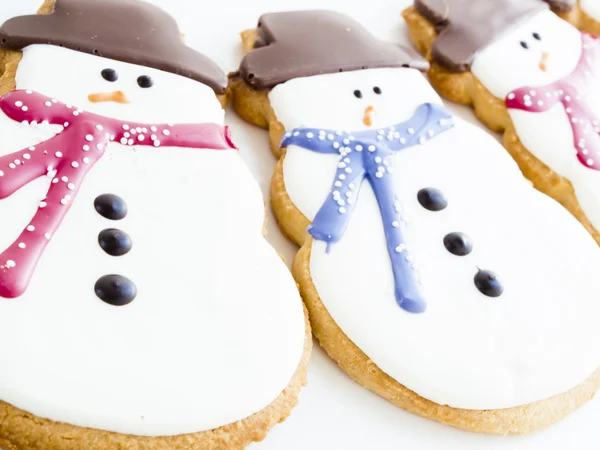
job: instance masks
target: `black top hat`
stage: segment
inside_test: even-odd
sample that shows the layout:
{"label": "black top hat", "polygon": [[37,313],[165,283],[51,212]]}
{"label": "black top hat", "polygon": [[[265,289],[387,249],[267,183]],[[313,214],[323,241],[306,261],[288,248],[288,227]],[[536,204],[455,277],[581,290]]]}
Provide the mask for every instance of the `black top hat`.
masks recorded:
{"label": "black top hat", "polygon": [[53,10],[49,15],[31,15],[15,17],[5,22],[0,28],[0,48],[19,50],[31,44],[50,44],[64,47],[74,50],[158,69],[194,79],[211,87],[219,95],[226,91],[227,81],[225,75],[213,61],[185,45],[182,41],[180,32],[176,23],[172,17],[156,6],[137,0],[56,0]]}
{"label": "black top hat", "polygon": [[240,67],[240,75],[253,89],[269,89],[290,79],[313,75],[382,67],[411,67],[423,70],[428,68],[427,62],[414,51],[394,44],[378,40],[353,19],[343,14],[330,11],[298,11],[266,14],[261,17],[258,24],[259,37],[254,45],[255,49],[245,56]]}
{"label": "black top hat", "polygon": [[567,12],[573,5],[573,0],[415,0],[414,4],[418,12],[434,25],[439,33],[432,47],[432,59],[450,71],[461,72],[468,71],[475,55],[520,20],[546,9],[550,5],[557,10],[562,9]]}

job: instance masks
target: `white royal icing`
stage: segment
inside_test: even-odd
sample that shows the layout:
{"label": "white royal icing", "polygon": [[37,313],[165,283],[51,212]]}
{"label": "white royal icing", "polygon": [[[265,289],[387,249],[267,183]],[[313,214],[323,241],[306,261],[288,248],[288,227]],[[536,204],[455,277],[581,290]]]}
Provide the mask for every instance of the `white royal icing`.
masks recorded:
{"label": "white royal icing", "polygon": [[[576,68],[581,56],[581,35],[574,27],[548,11],[544,11],[519,24],[480,52],[476,57],[472,66],[472,72],[495,96],[504,99],[511,91],[524,86],[540,86],[556,81],[570,74]],[[587,168],[581,164],[575,155],[572,129],[562,104],[558,104],[547,112],[531,112],[513,109],[508,110],[517,133],[524,146],[546,165],[573,184],[578,200],[587,217],[596,229],[600,230],[600,172]],[[600,118],[600,68],[595,66],[594,76],[598,80],[583,94],[590,99],[587,106]],[[540,70],[539,64],[542,51],[549,54],[546,73]],[[526,40],[531,47],[527,50],[520,46],[520,40]],[[542,41],[537,41],[531,37],[534,31],[542,36]]]}
{"label": "white royal icing", "polygon": [[[420,146],[403,149],[393,158],[394,180],[407,223],[406,240],[421,279],[428,310],[421,314],[408,314],[396,304],[393,278],[379,208],[369,184],[364,182],[344,237],[326,253],[324,242],[313,241],[310,268],[313,281],[324,305],[345,334],[383,371],[418,394],[437,403],[467,409],[497,409],[526,404],[568,391],[589,377],[600,364],[600,328],[596,325],[600,307],[600,286],[594,282],[600,269],[600,250],[584,228],[556,202],[533,189],[501,146],[486,133],[456,118],[456,127]],[[441,101],[420,74],[413,69],[374,69],[294,79],[274,88],[269,97],[277,117],[288,131],[298,127],[365,129],[362,119],[365,108],[373,105],[376,112],[374,129],[387,127],[409,119],[420,103]],[[285,189],[295,204],[311,221],[331,191],[339,156],[321,154],[290,145],[284,160]],[[476,289],[473,279],[479,268],[496,272],[506,290],[499,298],[486,297]],[[417,202],[417,192],[426,186],[440,189],[448,198],[448,207],[439,213],[426,210]],[[444,248],[443,236],[456,231],[465,233],[473,240],[473,253],[464,257],[453,256]],[[361,89],[364,98],[357,100],[352,91]],[[382,95],[373,94],[373,86],[381,87]]]}
{"label": "white royal icing", "polygon": [[[66,218],[46,249],[25,295],[15,299],[0,299],[0,399],[43,418],[80,426],[136,435],[165,436],[209,430],[245,418],[270,405],[290,382],[300,362],[304,340],[304,316],[296,286],[282,260],[262,237],[263,201],[260,190],[235,150],[133,147],[111,144],[103,157],[89,173]],[[223,122],[223,111],[210,87],[172,74],[50,46],[37,45],[26,48],[16,78],[18,89],[30,89],[106,116],[142,122],[173,123]],[[31,219],[51,180],[44,177],[0,202],[0,250],[9,246]],[[47,139],[55,130],[18,124],[0,114],[1,156]],[[96,280],[107,273],[125,275],[137,285],[138,297],[122,308],[106,304],[93,293]],[[133,239],[133,249],[123,257],[110,257],[98,246],[98,232],[113,227],[126,231]],[[94,199],[105,192],[121,196],[129,207],[127,218],[110,222],[95,212]],[[128,106],[115,103],[92,104],[86,100],[89,93],[123,90],[132,102]],[[156,81],[151,89],[142,89],[135,83],[139,75],[149,75]],[[99,73],[106,68],[118,70],[119,80],[115,83],[106,82]]]}
{"label": "white royal icing", "polygon": [[580,0],[580,6],[589,16],[598,21],[600,21],[600,3],[596,0]]}

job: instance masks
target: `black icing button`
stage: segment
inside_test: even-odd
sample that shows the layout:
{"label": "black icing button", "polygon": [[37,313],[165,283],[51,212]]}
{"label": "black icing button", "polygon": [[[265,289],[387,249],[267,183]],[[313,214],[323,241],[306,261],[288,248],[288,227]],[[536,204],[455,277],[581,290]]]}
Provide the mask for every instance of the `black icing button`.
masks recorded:
{"label": "black icing button", "polygon": [[440,211],[446,208],[448,204],[447,200],[443,193],[439,190],[434,188],[425,188],[420,190],[417,195],[417,198],[422,207],[428,210],[433,211]]}
{"label": "black icing button", "polygon": [[473,245],[471,240],[466,234],[458,232],[454,232],[445,236],[443,242],[446,249],[451,253],[458,256],[465,256],[471,253],[473,249]]}
{"label": "black icing button", "polygon": [[489,297],[499,297],[503,292],[503,287],[496,274],[490,271],[484,270],[480,270],[475,276],[474,281],[477,288],[481,293]]}
{"label": "black icing button", "polygon": [[133,244],[129,235],[121,230],[112,228],[110,229],[105,229],[99,233],[98,240],[100,247],[108,254],[112,256],[122,256],[126,254],[131,250]]}
{"label": "black icing button", "polygon": [[121,198],[112,194],[104,194],[97,197],[94,202],[94,206],[97,212],[104,217],[111,220],[122,220],[127,214],[128,210],[125,201]]}
{"label": "black icing button", "polygon": [[123,306],[128,304],[136,298],[137,294],[137,288],[133,282],[124,276],[116,275],[107,275],[100,278],[96,283],[94,289],[97,296],[106,303],[116,306]]}

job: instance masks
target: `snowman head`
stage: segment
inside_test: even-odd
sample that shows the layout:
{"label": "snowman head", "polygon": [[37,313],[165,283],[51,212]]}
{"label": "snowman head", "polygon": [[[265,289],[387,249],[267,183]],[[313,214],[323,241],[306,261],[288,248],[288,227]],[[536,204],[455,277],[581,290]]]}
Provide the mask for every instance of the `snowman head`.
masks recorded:
{"label": "snowman head", "polygon": [[543,11],[521,22],[506,32],[475,56],[471,70],[479,80],[498,97],[503,98],[510,92],[523,86],[542,86],[567,76],[574,70],[581,56],[581,36],[579,31],[550,11]]}
{"label": "snowman head", "polygon": [[[149,123],[222,123],[224,112],[213,90],[208,86],[192,79],[157,69],[92,55],[56,46],[35,44],[23,48],[23,57],[18,67],[16,78],[17,89],[28,89],[76,106],[86,111],[121,120]],[[49,66],[58,68],[49,70]],[[76,66],[77,70],[69,69]]]}
{"label": "snowman head", "polygon": [[435,25],[439,32],[432,49],[432,59],[450,71],[459,72],[471,69],[475,76],[497,97],[503,98],[510,92],[520,87],[544,85],[562,78],[573,71],[581,55],[581,35],[575,28],[551,12],[548,6],[564,11],[573,6],[570,0],[554,0],[546,2],[539,0],[484,0],[477,2],[466,0],[416,0],[415,4],[419,12]]}
{"label": "snowman head", "polygon": [[286,110],[283,126],[287,129],[308,127],[355,131],[385,128],[407,120],[413,115],[417,107],[426,102],[441,103],[439,97],[418,70],[407,68],[379,68],[295,78],[274,87],[270,94],[270,100],[275,112]]}
{"label": "snowman head", "polygon": [[174,20],[160,8],[135,0],[56,0],[53,10],[49,15],[22,16],[10,19],[0,27],[0,48],[24,51],[16,76],[17,89],[30,89],[87,111],[118,119],[152,123],[185,122],[190,123],[209,122],[222,123],[223,112],[216,95],[224,94],[226,87],[226,76],[212,61],[188,47],[181,40],[181,34]]}
{"label": "snowman head", "polygon": [[382,128],[403,121],[412,115],[418,105],[428,101],[439,102],[437,96],[417,69],[428,69],[426,61],[409,49],[376,39],[358,23],[346,15],[329,11],[300,11],[266,14],[260,18],[258,26],[259,35],[252,51],[245,56],[240,68],[240,77],[252,88],[258,90],[270,90],[270,100],[276,114],[280,106],[292,112],[283,125],[288,129],[305,126],[358,130]]}

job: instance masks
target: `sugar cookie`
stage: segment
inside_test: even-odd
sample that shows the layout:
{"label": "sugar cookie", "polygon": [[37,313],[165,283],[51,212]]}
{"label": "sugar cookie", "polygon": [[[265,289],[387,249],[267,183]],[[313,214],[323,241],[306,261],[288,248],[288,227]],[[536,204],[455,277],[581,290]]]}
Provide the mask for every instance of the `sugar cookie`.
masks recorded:
{"label": "sugar cookie", "polygon": [[232,75],[233,103],[242,118],[270,130],[272,148],[280,158],[272,183],[272,204],[283,231],[302,247],[295,260],[293,272],[300,285],[316,336],[329,355],[360,384],[408,411],[468,430],[502,434],[531,432],[556,422],[593,396],[600,383],[600,331],[597,326],[600,289],[594,281],[600,266],[600,250],[584,228],[559,204],[532,188],[500,145],[486,133],[450,115],[418,69],[427,69],[427,63],[409,50],[375,39],[361,25],[345,15],[323,10],[266,14],[260,18],[258,29],[242,33],[247,53],[237,73]]}
{"label": "sugar cookie", "polygon": [[165,12],[147,3],[133,0],[61,0],[45,2],[42,15],[14,17],[0,27],[2,72],[0,106],[0,300],[0,444],[6,450],[45,449],[239,449],[264,437],[270,428],[289,415],[305,378],[312,343],[297,287],[283,262],[262,237],[264,211],[261,193],[230,139],[218,97],[225,93],[227,78],[211,60],[182,44],[177,24]]}

